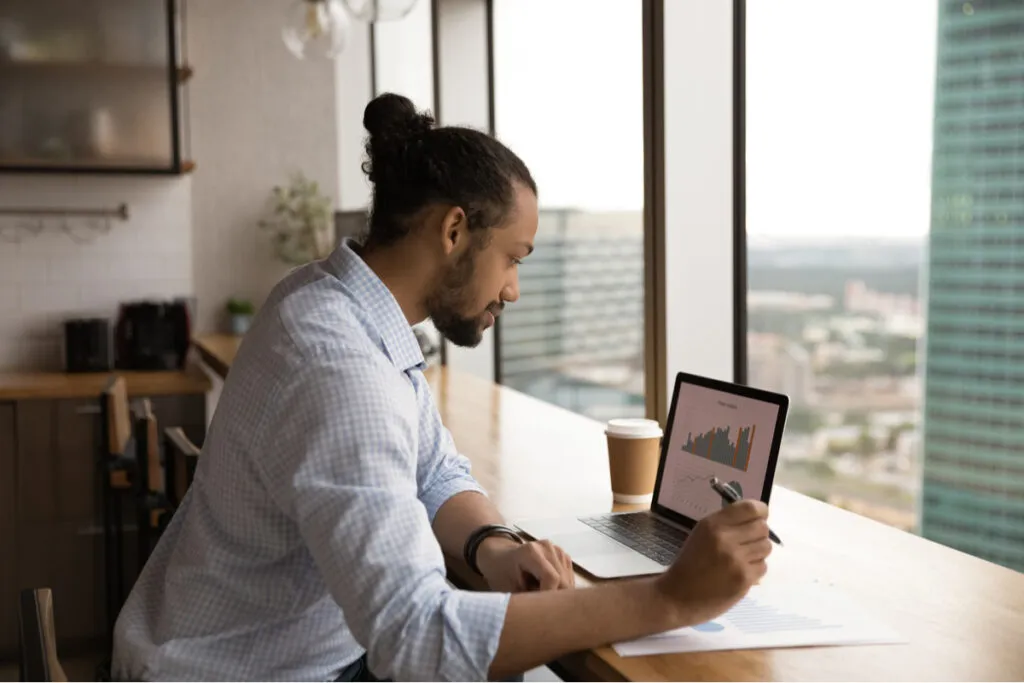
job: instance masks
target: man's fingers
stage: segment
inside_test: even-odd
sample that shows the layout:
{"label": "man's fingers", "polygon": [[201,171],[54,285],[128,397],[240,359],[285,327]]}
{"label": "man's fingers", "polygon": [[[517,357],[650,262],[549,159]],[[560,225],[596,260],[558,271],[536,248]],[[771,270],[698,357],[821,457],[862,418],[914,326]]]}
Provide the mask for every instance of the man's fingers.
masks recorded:
{"label": "man's fingers", "polygon": [[575,585],[575,573],[573,569],[572,561],[568,554],[561,548],[556,546],[555,550],[559,560],[562,571],[562,579],[560,585],[561,588],[573,588]]}
{"label": "man's fingers", "polygon": [[763,559],[759,561],[751,563],[747,565],[746,574],[751,585],[757,584],[767,574],[767,564]]}
{"label": "man's fingers", "polygon": [[740,525],[759,519],[767,519],[768,515],[768,506],[759,500],[748,499],[744,499],[728,505],[716,514],[724,523],[731,526]]}
{"label": "man's fingers", "polygon": [[744,558],[749,562],[761,562],[767,558],[771,553],[773,549],[771,541],[767,539],[745,544],[742,548]]}
{"label": "man's fingers", "polygon": [[557,588],[561,589],[573,587],[571,571],[567,571],[566,562],[566,554],[561,548],[555,545],[550,540],[543,540],[540,545],[545,558],[555,569],[559,575]]}
{"label": "man's fingers", "polygon": [[769,527],[767,521],[761,518],[737,526],[730,530],[738,543],[742,544],[757,543],[769,537]]}
{"label": "man's fingers", "polygon": [[550,541],[545,540],[541,544],[545,553],[546,557],[559,572],[559,588],[570,588],[574,586],[574,574],[572,571],[571,561],[563,549],[555,545]]}
{"label": "man's fingers", "polygon": [[551,559],[547,557],[548,553],[542,544],[535,544],[532,548],[532,552],[526,557],[524,569],[537,579],[540,590],[550,590],[557,589],[561,581],[560,573]]}

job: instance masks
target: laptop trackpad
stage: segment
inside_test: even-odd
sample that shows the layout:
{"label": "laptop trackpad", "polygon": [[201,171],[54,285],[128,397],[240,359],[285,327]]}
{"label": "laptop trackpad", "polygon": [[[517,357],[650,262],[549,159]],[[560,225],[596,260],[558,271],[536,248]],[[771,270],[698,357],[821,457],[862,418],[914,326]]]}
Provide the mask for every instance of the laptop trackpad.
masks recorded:
{"label": "laptop trackpad", "polygon": [[620,554],[624,552],[631,552],[627,548],[596,531],[587,529],[579,532],[563,535],[557,535],[549,540],[561,547],[572,557],[580,557],[610,554]]}
{"label": "laptop trackpad", "polygon": [[619,554],[631,551],[606,536],[575,519],[569,518],[533,520],[517,525],[528,534],[537,540],[548,540],[564,549],[573,558],[596,555]]}

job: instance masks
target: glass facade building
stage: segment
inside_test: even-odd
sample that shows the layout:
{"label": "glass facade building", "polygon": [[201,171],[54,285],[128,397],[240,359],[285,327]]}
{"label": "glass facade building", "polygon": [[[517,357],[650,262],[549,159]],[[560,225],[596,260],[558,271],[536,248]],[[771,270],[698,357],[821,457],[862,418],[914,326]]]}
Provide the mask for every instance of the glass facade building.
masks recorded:
{"label": "glass facade building", "polygon": [[928,290],[921,532],[925,537],[1008,567],[1024,571],[1024,2],[1013,0],[957,1],[941,0],[938,27],[932,195],[933,206],[927,279]]}

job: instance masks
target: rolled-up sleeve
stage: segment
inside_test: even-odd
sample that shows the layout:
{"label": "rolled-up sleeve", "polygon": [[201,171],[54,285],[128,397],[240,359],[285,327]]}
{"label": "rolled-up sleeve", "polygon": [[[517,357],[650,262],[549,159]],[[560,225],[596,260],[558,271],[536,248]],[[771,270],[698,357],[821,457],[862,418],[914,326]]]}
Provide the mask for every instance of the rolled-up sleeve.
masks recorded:
{"label": "rolled-up sleeve", "polygon": [[264,431],[272,447],[262,451],[272,454],[258,467],[272,496],[297,526],[320,573],[357,641],[367,650],[370,668],[376,676],[402,680],[484,680],[496,652],[508,602],[508,594],[463,592],[452,589],[446,581],[443,555],[429,524],[433,514],[449,493],[473,484],[468,474],[443,475],[421,502],[417,478],[420,429],[416,391],[406,375],[370,355],[339,354],[335,357],[314,358],[276,396],[279,409]]}
{"label": "rolled-up sleeve", "polygon": [[486,495],[484,490],[471,474],[469,460],[458,453],[452,435],[443,425],[426,383],[418,386],[417,396],[421,418],[419,452],[419,496],[432,523],[440,507],[453,496],[464,491],[471,491]]}

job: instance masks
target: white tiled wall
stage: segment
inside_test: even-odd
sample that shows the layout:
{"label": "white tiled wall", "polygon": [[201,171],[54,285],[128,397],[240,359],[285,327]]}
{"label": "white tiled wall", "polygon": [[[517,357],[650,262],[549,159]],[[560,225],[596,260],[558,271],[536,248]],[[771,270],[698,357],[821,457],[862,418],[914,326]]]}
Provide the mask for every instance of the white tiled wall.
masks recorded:
{"label": "white tiled wall", "polygon": [[[0,216],[0,370],[62,369],[60,322],[70,316],[93,315],[113,316],[120,301],[155,296],[195,295],[198,301],[194,327],[197,332],[215,331],[223,325],[223,307],[228,298],[241,295],[259,304],[289,267],[274,259],[268,236],[256,228],[272,187],[288,180],[289,173],[300,170],[320,182],[325,191],[334,196],[338,187],[338,150],[334,64],[326,60],[296,60],[280,40],[281,11],[277,3],[254,3],[250,0],[221,0],[193,3],[188,14],[188,54],[197,71],[189,83],[190,153],[198,168],[188,176],[0,175],[0,206],[60,206],[105,207],[128,203],[131,217],[91,244],[79,245],[56,230],[13,246],[2,239],[10,222]],[[357,160],[347,171],[362,179]],[[366,96],[358,95],[355,106],[361,111]],[[361,140],[350,141],[357,154],[361,152]]]}
{"label": "white tiled wall", "polygon": [[[9,243],[15,219],[0,217],[0,370],[63,370],[61,353],[62,321],[70,317],[91,316],[114,317],[119,302],[149,297],[168,298],[193,295],[191,178],[185,177],[160,177],[0,175],[0,207],[70,207],[109,208],[125,202],[129,207],[129,221],[113,221],[110,233],[97,235],[87,244],[80,244],[62,231],[60,221],[48,221],[44,233]],[[91,234],[81,220],[71,220],[71,228],[83,237]]]}
{"label": "white tiled wall", "polygon": [[[194,77],[189,81],[190,145],[197,167],[193,177],[194,238],[192,255],[199,306],[196,323],[199,329],[211,330],[223,325],[223,306],[230,297],[244,297],[259,306],[276,283],[288,272],[289,266],[274,258],[268,234],[257,229],[273,187],[288,182],[290,172],[300,171],[319,182],[324,191],[333,196],[338,185],[338,154],[334,64],[328,60],[296,60],[281,42],[282,3],[247,0],[218,0],[189,3],[188,22],[189,59],[197,66]],[[357,163],[351,172],[360,173]]]}

